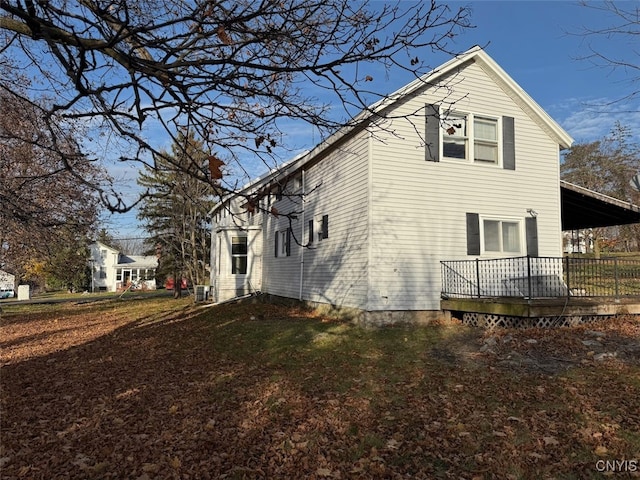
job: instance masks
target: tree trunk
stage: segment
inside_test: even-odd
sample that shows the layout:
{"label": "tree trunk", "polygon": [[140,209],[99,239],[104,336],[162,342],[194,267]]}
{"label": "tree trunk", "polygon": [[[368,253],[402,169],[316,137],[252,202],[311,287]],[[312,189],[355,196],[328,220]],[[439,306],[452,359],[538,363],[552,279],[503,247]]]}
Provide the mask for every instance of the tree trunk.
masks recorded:
{"label": "tree trunk", "polygon": [[178,299],[181,298],[182,292],[181,280],[182,280],[181,276],[181,272],[179,272],[177,268],[174,268],[173,279],[174,277],[174,299]]}

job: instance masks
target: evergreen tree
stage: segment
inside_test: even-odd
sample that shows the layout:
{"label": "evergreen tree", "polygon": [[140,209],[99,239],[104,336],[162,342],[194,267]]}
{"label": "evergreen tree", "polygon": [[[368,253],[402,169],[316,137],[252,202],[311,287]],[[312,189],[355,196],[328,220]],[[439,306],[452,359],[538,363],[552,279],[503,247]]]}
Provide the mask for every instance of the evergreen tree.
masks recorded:
{"label": "evergreen tree", "polygon": [[[148,166],[140,175],[138,183],[149,191],[149,195],[143,200],[137,217],[143,221],[159,256],[158,280],[171,276],[178,287],[180,278],[186,278],[191,285],[206,283],[208,279],[209,251],[209,232],[207,216],[214,204],[214,197],[210,186],[197,180],[195,173],[202,174],[208,169],[209,153],[204,150],[202,142],[195,138],[194,132],[180,132],[172,146],[170,151],[156,157],[154,167]],[[175,288],[176,297],[180,294],[180,288]]]}

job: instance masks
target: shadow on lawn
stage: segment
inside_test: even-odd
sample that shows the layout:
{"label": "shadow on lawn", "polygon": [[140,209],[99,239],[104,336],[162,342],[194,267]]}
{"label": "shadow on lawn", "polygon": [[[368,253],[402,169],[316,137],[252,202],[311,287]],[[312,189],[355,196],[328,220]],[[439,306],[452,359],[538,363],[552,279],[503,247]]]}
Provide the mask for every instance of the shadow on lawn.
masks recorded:
{"label": "shadow on lawn", "polygon": [[[338,322],[325,322],[305,311],[265,305],[236,305],[199,309],[188,305],[174,312],[148,312],[105,335],[66,349],[3,367],[1,464],[4,479],[65,477],[72,478],[391,478],[395,477],[444,478],[460,472],[510,474],[517,478],[529,478],[534,472],[567,474],[578,468],[580,479],[593,474],[591,450],[574,447],[579,426],[566,427],[585,413],[568,418],[543,413],[566,407],[567,397],[562,385],[488,370],[486,363],[473,361],[465,346],[480,342],[484,332],[459,326],[424,328],[395,327],[369,330]],[[628,394],[638,393],[640,386],[630,384]],[[579,455],[566,463],[570,452]]]}

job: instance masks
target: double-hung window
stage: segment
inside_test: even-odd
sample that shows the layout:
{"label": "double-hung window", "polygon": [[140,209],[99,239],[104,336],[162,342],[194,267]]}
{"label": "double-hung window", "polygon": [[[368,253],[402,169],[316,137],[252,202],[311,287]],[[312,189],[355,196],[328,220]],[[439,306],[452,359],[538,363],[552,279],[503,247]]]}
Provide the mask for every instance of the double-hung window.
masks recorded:
{"label": "double-hung window", "polygon": [[232,237],[232,274],[246,274],[247,270],[247,254],[248,250],[247,245],[247,237],[242,237]]}
{"label": "double-hung window", "polygon": [[443,123],[443,156],[447,158],[460,159],[468,159],[468,140],[469,142],[467,123],[467,115],[451,113]]}
{"label": "double-hung window", "polygon": [[451,112],[444,117],[442,123],[442,154],[444,158],[487,164],[499,164],[499,152],[498,119],[479,115]]}
{"label": "double-hung window", "polygon": [[474,161],[481,163],[498,164],[498,123],[497,119],[488,118],[475,115],[473,124],[474,142]]}

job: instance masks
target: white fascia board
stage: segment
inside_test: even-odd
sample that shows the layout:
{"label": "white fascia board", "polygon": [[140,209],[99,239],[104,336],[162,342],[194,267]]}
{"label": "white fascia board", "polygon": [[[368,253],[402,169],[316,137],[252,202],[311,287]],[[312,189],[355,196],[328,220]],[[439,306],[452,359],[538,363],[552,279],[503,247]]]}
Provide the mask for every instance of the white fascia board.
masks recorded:
{"label": "white fascia board", "polygon": [[[256,190],[276,178],[288,175],[300,168],[326,150],[363,125],[375,115],[380,115],[399,100],[427,86],[435,84],[438,80],[465,63],[472,60],[478,62],[493,75],[494,80],[512,92],[519,101],[520,105],[537,119],[551,137],[558,143],[561,148],[569,148],[574,141],[572,137],[535,102],[492,58],[480,46],[475,46],[460,55],[455,57],[417,79],[404,86],[367,108],[351,119],[348,123],[311,150],[304,152],[281,166],[257,178],[241,188],[239,192],[247,193]],[[231,193],[223,198],[210,212],[211,215],[229,200],[239,194]]]}
{"label": "white fascia board", "polygon": [[475,59],[486,69],[488,68],[495,75],[497,83],[501,84],[513,92],[529,110],[533,114],[547,127],[546,130],[559,145],[562,148],[569,148],[572,144],[574,140],[534,99],[519,85],[485,52],[480,49],[474,55]]}

